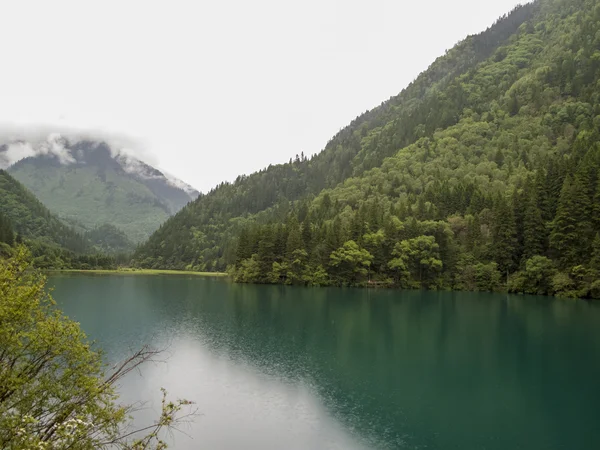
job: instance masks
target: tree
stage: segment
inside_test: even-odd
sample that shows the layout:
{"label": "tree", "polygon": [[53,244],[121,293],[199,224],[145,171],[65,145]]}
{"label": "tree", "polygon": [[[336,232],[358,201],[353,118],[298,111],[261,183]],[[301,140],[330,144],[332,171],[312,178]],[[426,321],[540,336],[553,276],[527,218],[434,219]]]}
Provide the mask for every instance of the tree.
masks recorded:
{"label": "tree", "polygon": [[439,255],[439,246],[436,242],[435,237],[422,235],[412,239],[402,241],[396,244],[392,253],[396,257],[390,261],[389,267],[403,274],[409,273],[411,283],[411,287],[429,287],[442,269],[443,265]]}
{"label": "tree", "polygon": [[532,294],[545,295],[551,293],[552,288],[551,286],[553,277],[557,273],[553,263],[549,258],[537,255],[531,258],[526,261],[524,275],[525,281],[524,292]]}
{"label": "tree", "polygon": [[347,280],[353,285],[359,283],[368,273],[368,269],[371,265],[373,258],[371,254],[366,250],[362,248],[355,242],[351,240],[344,243],[342,247],[331,253],[330,258],[330,265],[338,270],[339,280],[343,282]]}
{"label": "tree", "polygon": [[587,244],[590,227],[588,211],[591,206],[578,177],[573,178],[569,175],[565,179],[558,203],[556,215],[552,224],[552,231],[550,237],[550,244],[556,258],[560,263],[562,268],[574,266],[584,255],[589,246]]}
{"label": "tree", "polygon": [[382,228],[376,232],[372,233],[366,233],[363,237],[363,244],[366,249],[373,255],[373,267],[375,270],[379,270],[385,266],[385,246],[386,238],[384,230]]}
{"label": "tree", "polygon": [[262,273],[259,260],[257,254],[253,254],[251,258],[246,259],[241,262],[234,275],[234,279],[236,282],[247,283],[253,283],[260,282]]}
{"label": "tree", "polygon": [[286,246],[286,258],[289,262],[293,260],[295,251],[299,250],[304,248],[301,231],[298,222],[293,217],[288,227],[289,231]]}
{"label": "tree", "polygon": [[522,258],[526,260],[536,255],[543,255],[546,245],[546,229],[543,220],[541,211],[538,207],[538,201],[536,189],[531,186],[526,202],[523,215],[523,254]]}
{"label": "tree", "polygon": [[478,255],[477,246],[481,240],[481,225],[479,217],[479,214],[475,214],[473,218],[468,222],[468,227],[467,234],[466,238],[467,250],[472,252],[476,256]]}
{"label": "tree", "polygon": [[600,272],[600,233],[596,233],[595,238],[592,245],[592,253],[590,263],[590,268]]}
{"label": "tree", "polygon": [[184,400],[173,402],[167,400],[164,390],[161,415],[155,423],[142,429],[146,434],[135,438],[127,428],[132,407],[118,405],[115,386],[123,377],[141,364],[156,357],[157,352],[144,348],[116,366],[112,373],[107,373],[100,353],[94,351],[78,324],[64,317],[45,290],[45,278],[31,269],[27,250],[18,246],[12,258],[0,260],[0,349],[0,447],[12,449],[47,448],[99,449],[106,448],[137,449],[162,449],[166,446],[159,436],[160,430],[174,426],[182,419],[180,412],[192,403]]}
{"label": "tree", "polygon": [[306,277],[309,271],[308,266],[308,253],[303,249],[297,249],[293,251],[293,252],[287,265],[288,269],[286,279],[286,283],[291,284],[302,284],[307,281]]}
{"label": "tree", "polygon": [[514,268],[514,257],[517,244],[515,220],[513,210],[508,204],[505,198],[501,196],[497,198],[493,213],[494,217],[494,225],[492,229],[492,243],[491,254],[492,258],[503,272],[508,272]]}
{"label": "tree", "polygon": [[477,289],[480,291],[493,291],[497,290],[501,283],[502,276],[498,269],[497,263],[492,262],[488,264],[479,263],[474,266],[474,270]]}
{"label": "tree", "polygon": [[9,219],[0,213],[0,243],[4,243],[12,246],[14,242],[15,238],[11,223]]}

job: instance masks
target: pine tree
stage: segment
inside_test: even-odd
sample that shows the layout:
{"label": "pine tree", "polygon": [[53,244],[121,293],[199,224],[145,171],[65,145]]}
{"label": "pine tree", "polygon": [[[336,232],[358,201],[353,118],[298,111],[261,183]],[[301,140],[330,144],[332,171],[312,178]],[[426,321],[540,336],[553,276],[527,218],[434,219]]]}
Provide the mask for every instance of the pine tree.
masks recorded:
{"label": "pine tree", "polygon": [[549,218],[546,220],[554,220],[558,206],[558,202],[565,178],[565,173],[558,159],[550,159],[547,171],[545,187],[544,190],[547,196],[547,210],[544,216]]}
{"label": "pine tree", "polygon": [[254,281],[264,282],[268,281],[269,273],[271,272],[275,258],[275,233],[273,227],[269,225],[263,227],[260,233],[260,236],[257,255],[260,274],[260,279]]}
{"label": "pine tree", "polygon": [[579,177],[572,178],[569,174],[565,179],[558,203],[557,211],[552,226],[552,231],[550,237],[550,243],[554,256],[564,268],[574,266],[581,260],[589,247],[589,237],[591,226],[589,219],[590,203]]}
{"label": "pine tree", "polygon": [[525,205],[523,219],[523,251],[522,260],[525,261],[536,255],[544,255],[546,246],[546,229],[543,222],[542,213],[538,207],[539,203],[536,186],[531,186]]}
{"label": "pine tree", "polygon": [[237,247],[235,264],[238,265],[242,261],[251,257],[252,253],[251,247],[252,245],[249,235],[249,232],[247,228],[243,228],[240,234]]}
{"label": "pine tree", "polygon": [[4,216],[0,212],[0,242],[5,243],[12,246],[14,242],[14,234],[10,220]]}
{"label": "pine tree", "polygon": [[293,259],[293,255],[296,250],[303,249],[304,246],[299,226],[297,221],[293,218],[288,225],[289,231],[286,244],[286,260],[290,261]]}
{"label": "pine tree", "polygon": [[481,225],[479,215],[475,214],[472,220],[469,222],[468,227],[466,241],[468,251],[472,252],[476,255],[477,251],[477,247],[481,240]]}
{"label": "pine tree", "polygon": [[492,229],[492,243],[491,254],[492,258],[498,265],[501,271],[505,272],[509,272],[514,269],[515,261],[515,251],[517,246],[516,227],[513,210],[504,197],[498,196],[494,209],[494,225]]}
{"label": "pine tree", "polygon": [[540,210],[543,221],[548,222],[552,221],[554,214],[553,214],[551,202],[549,198],[549,193],[547,190],[547,179],[546,174],[543,168],[538,168],[536,172],[535,185],[534,187],[536,191],[537,197],[537,208]]}
{"label": "pine tree", "polygon": [[596,233],[595,238],[592,245],[592,256],[589,264],[591,269],[598,271],[600,271],[600,233]]}
{"label": "pine tree", "polygon": [[302,239],[304,248],[310,256],[312,252],[312,233],[310,219],[307,215],[302,223],[301,230]]}
{"label": "pine tree", "polygon": [[600,178],[599,176],[596,185],[596,187],[593,199],[592,210],[592,217],[593,223],[592,223],[594,230],[600,230]]}
{"label": "pine tree", "polygon": [[512,207],[515,221],[516,241],[516,245],[514,251],[514,261],[520,261],[524,250],[524,219],[526,203],[526,191],[529,187],[526,184],[525,189],[518,190],[515,186],[512,196]]}

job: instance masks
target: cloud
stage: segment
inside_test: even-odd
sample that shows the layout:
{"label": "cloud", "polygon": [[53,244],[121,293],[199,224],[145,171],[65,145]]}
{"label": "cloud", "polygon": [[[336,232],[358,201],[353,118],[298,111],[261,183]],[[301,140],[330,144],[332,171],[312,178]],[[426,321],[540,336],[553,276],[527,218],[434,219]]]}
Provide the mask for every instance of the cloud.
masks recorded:
{"label": "cloud", "polygon": [[0,153],[0,168],[6,168],[24,158],[43,155],[54,155],[63,164],[67,165],[76,162],[69,147],[83,141],[88,141],[107,144],[110,149],[112,157],[122,159],[125,169],[132,173],[141,170],[139,160],[153,166],[158,165],[158,162],[154,156],[145,150],[144,141],[126,135],[99,130],[90,130],[61,126],[39,125],[29,125],[25,126],[8,123],[0,123],[0,145],[5,145],[6,149]]}
{"label": "cloud", "polygon": [[126,172],[143,179],[161,179],[172,186],[183,190],[194,198],[198,195],[196,189],[173,176],[155,168],[158,164],[153,156],[144,149],[143,142],[122,134],[99,131],[42,125],[36,126],[18,126],[0,123],[0,144],[5,146],[4,150],[0,150],[0,168],[5,169],[24,158],[51,155],[57,158],[62,165],[67,165],[75,163],[78,155],[74,155],[72,147],[81,142],[105,143],[108,147],[112,156]]}

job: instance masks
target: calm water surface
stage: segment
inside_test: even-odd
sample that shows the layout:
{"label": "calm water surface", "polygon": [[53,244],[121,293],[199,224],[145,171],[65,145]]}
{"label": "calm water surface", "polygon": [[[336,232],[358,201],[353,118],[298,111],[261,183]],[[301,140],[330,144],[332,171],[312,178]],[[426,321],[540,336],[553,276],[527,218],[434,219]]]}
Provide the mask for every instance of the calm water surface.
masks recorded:
{"label": "calm water surface", "polygon": [[600,449],[600,305],[578,301],[485,294],[412,292],[238,285],[219,279],[159,276],[54,276],[50,281],[58,304],[116,361],[144,343],[168,348],[168,363],[148,366],[123,382],[122,393],[127,402],[152,399],[139,421],[158,408],[159,388],[163,386],[174,396],[195,400],[202,415],[181,434],[174,435],[174,449],[428,449],[507,450]]}

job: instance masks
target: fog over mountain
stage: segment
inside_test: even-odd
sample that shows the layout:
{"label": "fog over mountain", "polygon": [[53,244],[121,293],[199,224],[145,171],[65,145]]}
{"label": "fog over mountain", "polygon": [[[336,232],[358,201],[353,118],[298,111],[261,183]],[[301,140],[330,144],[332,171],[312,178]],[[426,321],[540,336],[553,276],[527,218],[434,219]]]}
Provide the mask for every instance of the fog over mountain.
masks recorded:
{"label": "fog over mountain", "polygon": [[80,232],[87,232],[109,224],[118,228],[134,243],[143,241],[169,217],[199,195],[198,190],[169,174],[164,173],[145,161],[151,160],[134,141],[122,136],[67,130],[59,132],[37,129],[33,131],[5,130],[0,135],[0,168],[6,168],[9,173],[37,196],[53,213]]}
{"label": "fog over mountain", "polygon": [[59,130],[43,126],[38,126],[25,129],[0,125],[0,168],[5,169],[24,159],[43,156],[55,158],[61,165],[81,164],[85,163],[85,153],[80,148],[74,153],[74,146],[84,142],[92,146],[98,146],[103,143],[109,151],[112,158],[128,173],[144,179],[163,179],[172,186],[183,190],[194,198],[200,193],[195,188],[172,175],[156,169],[157,161],[151,154],[145,151],[140,143],[135,140],[124,135],[95,131],[64,128]]}

